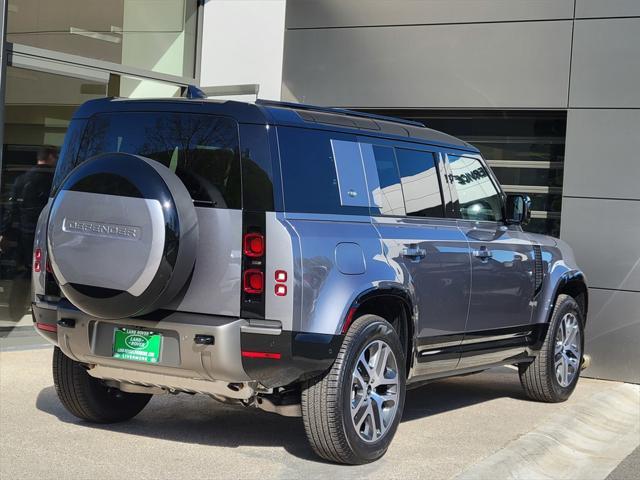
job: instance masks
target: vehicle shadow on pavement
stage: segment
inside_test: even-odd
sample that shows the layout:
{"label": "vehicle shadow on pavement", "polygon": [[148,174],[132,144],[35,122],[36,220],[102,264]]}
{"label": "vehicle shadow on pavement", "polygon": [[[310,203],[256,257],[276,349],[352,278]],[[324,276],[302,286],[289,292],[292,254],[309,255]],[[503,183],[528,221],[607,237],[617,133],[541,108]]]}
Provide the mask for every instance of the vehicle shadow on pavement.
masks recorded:
{"label": "vehicle shadow on pavement", "polygon": [[[284,417],[238,406],[224,405],[203,395],[192,396],[185,394],[156,396],[138,416],[127,422],[108,425],[92,424],[78,419],[66,411],[58,399],[54,387],[50,386],[40,391],[35,406],[41,411],[54,416],[63,422],[94,429],[179,442],[233,448],[249,446],[282,447],[290,454],[301,459],[317,462],[321,461],[314,454],[307,442],[301,419]],[[407,392],[403,422],[418,419],[496,399],[507,397],[525,400],[516,372],[503,369],[478,375],[440,380]]]}
{"label": "vehicle shadow on pavement", "polygon": [[507,367],[500,367],[482,373],[439,380],[433,382],[407,392],[402,422],[414,420],[501,398],[511,398],[524,401],[530,401],[522,389],[517,371],[511,369]]}

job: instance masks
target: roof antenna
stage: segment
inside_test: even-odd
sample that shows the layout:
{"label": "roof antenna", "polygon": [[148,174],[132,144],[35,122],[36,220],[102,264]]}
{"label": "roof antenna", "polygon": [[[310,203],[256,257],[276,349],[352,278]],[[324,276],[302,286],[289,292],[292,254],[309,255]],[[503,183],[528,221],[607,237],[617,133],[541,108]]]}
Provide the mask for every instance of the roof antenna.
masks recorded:
{"label": "roof antenna", "polygon": [[207,96],[201,89],[194,85],[188,85],[185,92],[185,97],[188,99],[196,99],[198,98],[203,99],[207,98]]}

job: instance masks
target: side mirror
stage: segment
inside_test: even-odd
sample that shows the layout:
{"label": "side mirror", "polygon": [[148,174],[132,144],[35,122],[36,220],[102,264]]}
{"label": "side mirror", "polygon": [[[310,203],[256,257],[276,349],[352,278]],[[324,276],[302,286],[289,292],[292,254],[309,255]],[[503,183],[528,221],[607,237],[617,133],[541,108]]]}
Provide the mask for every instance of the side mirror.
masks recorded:
{"label": "side mirror", "polygon": [[526,225],[529,221],[531,217],[531,200],[528,195],[518,194],[514,194],[512,195],[508,195],[506,201],[506,211],[505,220],[507,224],[516,225]]}

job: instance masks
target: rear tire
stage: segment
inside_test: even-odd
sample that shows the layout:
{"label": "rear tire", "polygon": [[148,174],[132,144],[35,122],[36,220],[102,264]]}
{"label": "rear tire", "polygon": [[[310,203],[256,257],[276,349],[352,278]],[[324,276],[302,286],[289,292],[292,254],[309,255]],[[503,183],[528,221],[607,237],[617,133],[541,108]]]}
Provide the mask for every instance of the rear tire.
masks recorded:
{"label": "rear tire", "polygon": [[382,318],[374,315],[364,315],[355,320],[346,335],[337,357],[331,369],[321,376],[307,382],[302,391],[302,413],[306,434],[313,449],[321,458],[334,462],[348,464],[361,464],[371,462],[383,456],[392,440],[402,416],[405,396],[405,363],[403,349],[397,333],[391,325]]}
{"label": "rear tire", "polygon": [[152,395],[148,394],[131,393],[123,392],[116,388],[108,387],[100,380],[90,376],[82,365],[66,356],[57,346],[53,355],[53,376],[56,392],[63,405],[70,413],[79,418],[94,423],[112,423],[124,421],[130,419],[139,413],[151,399]]}
{"label": "rear tire", "polygon": [[[579,378],[582,362],[582,356],[584,349],[584,321],[579,307],[575,299],[570,296],[562,294],[558,296],[544,342],[538,354],[533,362],[519,365],[519,373],[522,386],[527,396],[531,399],[538,401],[554,403],[565,401],[571,394],[575,388]],[[565,332],[567,324],[571,326],[569,334]],[[564,342],[570,347],[565,349]],[[564,369],[565,361],[568,368]],[[566,338],[567,342],[560,341]]]}

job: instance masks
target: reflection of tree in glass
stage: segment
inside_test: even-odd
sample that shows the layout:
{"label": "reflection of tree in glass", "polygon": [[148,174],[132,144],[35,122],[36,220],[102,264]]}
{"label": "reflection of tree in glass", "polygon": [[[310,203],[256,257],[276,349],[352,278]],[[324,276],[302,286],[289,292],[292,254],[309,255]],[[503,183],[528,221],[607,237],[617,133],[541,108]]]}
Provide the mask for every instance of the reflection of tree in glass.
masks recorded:
{"label": "reflection of tree in glass", "polygon": [[62,150],[54,178],[53,185],[53,191],[56,190],[64,179],[72,170],[86,159],[99,153],[104,153],[108,151],[103,146],[107,135],[109,124],[103,119],[89,122],[83,130],[83,123],[73,121],[65,136],[65,143]]}
{"label": "reflection of tree in glass", "polygon": [[102,153],[106,153],[112,150],[106,145],[107,139],[107,134],[109,130],[109,117],[105,118],[98,117],[93,120],[88,122],[84,130],[84,134],[82,136],[82,145],[78,156],[73,163],[74,167],[86,160],[86,155],[93,156]]}
{"label": "reflection of tree in glass", "polygon": [[236,205],[236,198],[239,203],[239,170],[237,130],[233,121],[222,118],[200,115],[167,114],[154,117],[153,123],[144,126],[144,140],[139,153],[159,161],[165,165],[175,167],[175,171],[190,191],[194,200],[202,201],[214,206],[224,207]]}
{"label": "reflection of tree in glass", "polygon": [[209,115],[172,113],[123,112],[116,114],[109,113],[95,115],[87,123],[78,160],[80,162],[99,154],[113,152],[129,153],[153,159],[172,169],[184,183],[195,201],[211,206],[240,208],[240,168],[237,126],[233,120]]}
{"label": "reflection of tree in glass", "polygon": [[232,151],[235,146],[233,124],[222,119],[213,119],[209,116],[169,114],[156,116],[154,124],[145,126],[145,140],[141,147],[141,153],[154,158],[168,165],[174,150],[178,149],[180,165],[184,168],[194,167],[197,162],[207,156],[208,151],[214,149],[228,149]]}

